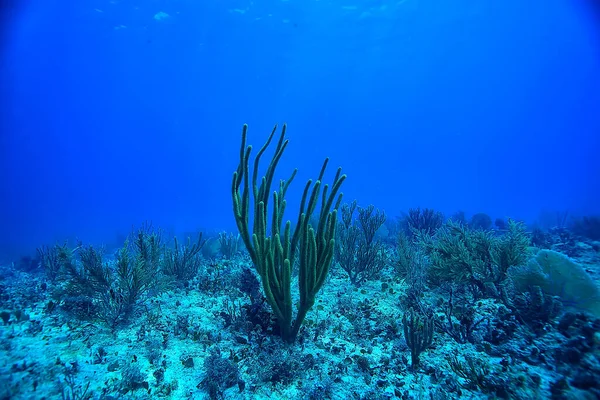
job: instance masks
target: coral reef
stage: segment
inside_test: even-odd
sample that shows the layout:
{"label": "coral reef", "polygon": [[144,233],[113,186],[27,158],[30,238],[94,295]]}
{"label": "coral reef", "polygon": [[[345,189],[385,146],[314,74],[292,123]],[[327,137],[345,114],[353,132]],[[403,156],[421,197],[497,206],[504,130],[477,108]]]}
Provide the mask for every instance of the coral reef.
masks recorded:
{"label": "coral reef", "polygon": [[491,217],[481,214],[468,223],[463,212],[445,222],[442,214],[430,209],[411,209],[404,219],[385,222],[385,214],[374,207],[359,208],[357,202],[342,205],[339,190],[345,178],[338,169],[331,186],[324,183],[327,159],[315,181],[308,181],[301,196],[297,222],[283,222],[287,190],[296,173],[271,192],[275,171],[288,143],[283,126],[264,176],[258,176],[260,160],[276,133],[275,128],[249,168],[251,147],[246,145],[247,126],[243,130],[239,164],[232,181],[232,196],[238,232],[190,235],[183,240],[170,240],[159,230],[147,225],[133,232],[114,254],[102,248],[80,243],[40,247],[36,256],[25,256],[14,264],[0,266],[1,399],[49,398],[78,399],[132,398],[283,399],[537,399],[600,398],[600,245],[595,240],[594,221],[583,219],[573,225],[560,218],[561,226],[537,227],[528,232],[526,224],[505,217],[491,230]]}

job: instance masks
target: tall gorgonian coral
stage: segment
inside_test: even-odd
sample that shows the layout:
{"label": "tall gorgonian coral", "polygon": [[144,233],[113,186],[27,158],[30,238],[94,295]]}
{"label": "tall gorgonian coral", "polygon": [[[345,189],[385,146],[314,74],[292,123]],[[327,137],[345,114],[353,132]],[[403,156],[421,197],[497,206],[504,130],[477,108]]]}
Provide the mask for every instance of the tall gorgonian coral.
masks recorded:
{"label": "tall gorgonian coral", "polygon": [[[259,179],[258,172],[261,158],[274,137],[277,127],[273,129],[267,141],[259,151],[254,161],[252,176],[250,174],[249,162],[252,146],[246,146],[247,125],[243,126],[240,154],[240,162],[232,180],[232,192],[234,216],[242,239],[261,279],[266,298],[277,319],[282,338],[287,342],[293,342],[307,313],[314,304],[316,294],[321,288],[328,274],[334,251],[337,211],[343,195],[336,196],[346,176],[338,169],[331,188],[326,184],[321,187],[328,162],[327,158],[316,181],[309,180],[304,188],[297,223],[292,234],[291,221],[287,222],[282,231],[282,223],[286,204],[285,195],[296,174],[296,169],[287,181],[281,179],[278,190],[271,193],[271,187],[278,163],[289,143],[285,137],[286,129],[284,124],[274,154],[264,176]],[[299,251],[299,300],[295,319],[293,315],[291,284],[292,267],[296,260]],[[250,192],[253,199],[253,226],[250,232]],[[310,221],[321,198],[320,210],[314,223]],[[272,195],[272,210],[269,214],[269,199]]]}

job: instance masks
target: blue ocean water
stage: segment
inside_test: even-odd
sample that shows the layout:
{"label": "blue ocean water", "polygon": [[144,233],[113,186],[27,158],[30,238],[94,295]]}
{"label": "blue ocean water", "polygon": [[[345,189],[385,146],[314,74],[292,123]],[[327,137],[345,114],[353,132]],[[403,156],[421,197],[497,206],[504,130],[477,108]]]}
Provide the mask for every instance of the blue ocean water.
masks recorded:
{"label": "blue ocean water", "polygon": [[324,157],[343,167],[349,178],[344,187],[345,199],[358,199],[361,204],[373,204],[395,217],[411,207],[433,207],[449,215],[457,210],[534,221],[542,210],[566,210],[578,214],[598,213],[599,205],[600,60],[597,15],[587,2],[551,1],[485,3],[467,0],[441,2],[422,0],[390,1],[173,1],[28,1],[3,21],[2,52],[2,164],[1,251],[13,255],[67,237],[102,243],[129,232],[131,226],[148,220],[177,232],[234,229],[230,197],[230,180],[237,163],[241,124],[249,123],[249,143],[261,145],[275,123],[287,123],[291,143],[280,168],[283,179],[294,167],[299,169],[298,181],[290,190],[291,210],[305,180],[316,175]]}
{"label": "blue ocean water", "polygon": [[[593,1],[357,0],[0,0],[0,399],[367,399],[600,399],[600,11]],[[277,165],[271,190],[299,169],[285,196],[288,211],[281,221],[275,199],[256,190],[247,211],[245,179],[266,175],[283,128],[289,141]],[[343,204],[336,204],[335,189],[313,186],[331,195],[331,204],[301,200],[307,180],[317,178],[325,157],[330,157],[324,183],[342,182]],[[276,135],[255,172],[240,163],[240,144],[245,127],[254,158],[273,130]]]}

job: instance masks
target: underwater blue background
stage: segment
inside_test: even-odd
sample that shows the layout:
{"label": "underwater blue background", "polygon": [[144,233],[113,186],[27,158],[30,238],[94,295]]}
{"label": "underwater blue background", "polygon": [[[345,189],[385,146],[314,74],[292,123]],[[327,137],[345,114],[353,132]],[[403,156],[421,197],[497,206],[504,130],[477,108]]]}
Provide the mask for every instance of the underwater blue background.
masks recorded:
{"label": "underwater blue background", "polygon": [[249,142],[260,148],[275,123],[287,122],[290,144],[278,171],[283,179],[297,166],[300,172],[289,193],[288,217],[294,216],[305,180],[317,175],[324,157],[331,156],[331,167],[342,166],[349,177],[343,188],[346,200],[358,199],[361,205],[372,203],[393,216],[416,206],[437,208],[448,215],[456,211],[486,212],[494,218],[510,216],[533,222],[542,210],[568,210],[573,214],[600,213],[600,110],[600,37],[597,17],[587,1],[504,1],[500,2],[412,0],[398,1],[214,1],[31,1],[3,23],[0,84],[2,89],[0,130],[0,257],[13,257],[67,237],[115,245],[133,226],[147,220],[174,233],[199,230],[234,230],[230,192],[231,176],[238,163],[241,124],[249,123]]}

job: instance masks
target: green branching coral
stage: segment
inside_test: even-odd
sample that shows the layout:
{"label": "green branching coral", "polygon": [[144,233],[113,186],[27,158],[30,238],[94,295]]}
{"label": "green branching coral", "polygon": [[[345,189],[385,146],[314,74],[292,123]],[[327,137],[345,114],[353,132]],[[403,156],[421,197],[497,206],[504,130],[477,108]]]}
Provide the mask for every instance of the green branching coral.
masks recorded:
{"label": "green branching coral", "polygon": [[165,248],[164,267],[165,274],[174,278],[179,282],[183,282],[193,278],[197,274],[201,264],[201,256],[200,252],[207,241],[202,239],[202,233],[199,233],[196,242],[192,242],[189,236],[185,245],[180,245],[176,237],[174,239],[174,248]]}
{"label": "green branching coral", "polygon": [[160,287],[161,283],[161,265],[163,257],[162,237],[160,233],[151,229],[150,227],[145,227],[138,230],[134,238],[132,247],[127,248],[127,242],[117,255],[117,264],[116,269],[119,294],[123,297],[127,305],[126,314],[149,292]]}
{"label": "green branching coral", "polygon": [[[337,215],[342,196],[337,194],[346,176],[338,169],[331,188],[326,184],[321,188],[328,161],[325,160],[317,181],[309,180],[304,188],[297,222],[293,234],[290,220],[286,224],[282,232],[282,223],[286,204],[285,195],[296,174],[296,169],[287,181],[281,180],[278,189],[271,194],[271,187],[277,166],[289,142],[285,137],[286,127],[284,124],[274,154],[263,178],[258,177],[259,162],[276,133],[276,126],[254,160],[252,176],[250,176],[249,160],[252,146],[246,146],[247,125],[243,126],[240,154],[240,162],[232,180],[232,192],[234,216],[242,239],[260,276],[265,295],[277,319],[282,338],[287,342],[293,342],[306,315],[314,303],[316,295],[322,286],[328,274],[334,251],[334,243]],[[293,318],[291,286],[291,275],[297,252],[299,252],[299,301],[296,317]],[[253,196],[253,221],[252,232],[249,227],[250,209],[250,192]],[[320,210],[317,214],[314,224],[310,222],[320,197],[321,201]],[[269,227],[269,199],[272,195],[272,208]]]}
{"label": "green branching coral", "polygon": [[239,235],[229,234],[224,232],[220,232],[218,237],[220,252],[224,258],[230,260],[236,255],[238,251],[239,241]]}
{"label": "green branching coral", "polygon": [[473,390],[477,388],[484,393],[489,393],[493,388],[492,381],[490,380],[491,368],[485,361],[476,358],[470,355],[465,356],[465,362],[459,360],[456,354],[453,354],[447,358],[448,365],[456,375],[466,381],[466,384],[460,384],[464,389]]}
{"label": "green branching coral", "polygon": [[57,244],[53,247],[43,246],[37,249],[38,257],[40,264],[43,268],[49,280],[54,281],[63,273],[63,265],[73,258],[73,250],[68,247],[66,242],[62,245]]}
{"label": "green branching coral", "polygon": [[438,284],[445,282],[464,283],[469,283],[473,284],[483,291],[487,287],[496,285],[504,280],[509,267],[525,263],[528,258],[529,239],[526,234],[524,224],[509,220],[508,232],[499,237],[490,231],[470,229],[468,226],[454,222],[450,220],[433,236],[423,234],[419,235],[419,241],[426,251],[430,259],[429,278],[433,283]]}
{"label": "green branching coral", "polygon": [[509,219],[508,222],[507,232],[497,240],[493,253],[493,257],[494,261],[499,268],[500,272],[502,278],[506,277],[506,273],[511,266],[516,266],[525,264],[530,256],[529,251],[530,239],[526,233],[524,223]]}
{"label": "green branching coral", "polygon": [[414,368],[418,368],[420,361],[420,354],[431,346],[433,342],[433,338],[435,330],[434,319],[432,316],[428,316],[417,314],[412,308],[404,314],[402,322],[403,324],[404,334],[407,345],[411,352],[411,366]]}
{"label": "green branching coral", "polygon": [[492,251],[494,239],[490,232],[470,230],[467,226],[449,220],[437,233],[434,237],[427,235],[419,235],[419,239],[430,258],[429,277],[431,281],[437,284],[444,282],[471,282],[481,275],[487,275],[492,269]]}
{"label": "green branching coral", "polygon": [[[373,205],[363,208],[358,206],[356,200],[351,203],[342,205],[341,209],[342,221],[338,226],[338,236],[336,242],[335,256],[336,260],[349,277],[352,284],[358,286],[366,280],[372,279],[378,275],[385,266],[386,260],[383,243],[375,237],[377,231],[384,223],[386,219],[385,213],[375,209]],[[358,209],[358,219],[353,218],[356,209]]]}
{"label": "green branching coral", "polygon": [[79,263],[72,257],[63,257],[62,275],[67,282],[66,289],[66,294],[73,297],[83,297],[91,306],[87,313],[101,320],[113,328],[127,319],[146,296],[152,291],[160,289],[162,278],[161,273],[162,247],[160,234],[146,227],[141,229],[133,236],[131,245],[127,242],[118,252],[114,264],[104,261],[101,249],[97,249],[92,246],[82,246],[78,247]]}

